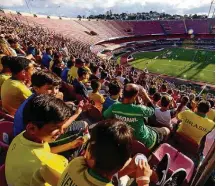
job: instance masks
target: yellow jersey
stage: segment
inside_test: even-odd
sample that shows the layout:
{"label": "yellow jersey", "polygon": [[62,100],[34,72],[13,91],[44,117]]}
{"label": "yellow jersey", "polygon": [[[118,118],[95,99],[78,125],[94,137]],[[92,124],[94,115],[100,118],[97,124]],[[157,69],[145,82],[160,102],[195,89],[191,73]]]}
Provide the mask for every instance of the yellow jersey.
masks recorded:
{"label": "yellow jersey", "polygon": [[6,178],[8,185],[19,186],[48,186],[49,184],[44,182],[41,175],[39,174],[39,170],[42,166],[46,166],[50,167],[60,173],[62,173],[68,164],[67,159],[62,156],[55,154],[51,153],[49,144],[47,143],[39,144],[41,143],[36,143],[26,139],[23,135],[24,131],[22,133],[15,137],[9,147],[6,158],[5,168],[5,172]]}
{"label": "yellow jersey", "polygon": [[68,186],[66,185],[75,186],[113,186],[113,184],[109,181],[96,174],[88,168],[85,160],[84,157],[77,157],[70,162],[68,166],[63,173],[59,181],[57,186]]}
{"label": "yellow jersey", "polygon": [[189,110],[185,110],[187,111],[180,112],[178,115],[178,118],[183,121],[180,124],[178,129],[177,132],[181,133],[190,138],[199,144],[200,144],[202,138],[207,134],[213,129],[215,124],[214,123],[213,121],[204,116],[199,115]]}
{"label": "yellow jersey", "polygon": [[89,99],[93,101],[94,101],[96,108],[98,108],[99,111],[102,111],[103,105],[103,104],[105,101],[104,96],[98,92],[94,93],[90,93],[89,95]]}
{"label": "yellow jersey", "polygon": [[14,79],[8,78],[3,84],[1,88],[1,94],[2,106],[5,111],[9,114],[13,116],[18,108],[28,97],[32,95],[32,93],[27,86],[23,83],[17,80],[12,80]]}
{"label": "yellow jersey", "polygon": [[209,112],[207,114],[208,119],[212,120],[213,122],[215,119],[215,110],[211,108],[210,108]]}
{"label": "yellow jersey", "polygon": [[0,74],[0,93],[1,91],[1,87],[5,80],[9,79],[11,76],[11,75],[6,74],[2,73],[4,74]]}
{"label": "yellow jersey", "polygon": [[69,71],[67,76],[69,76],[67,78],[68,82],[72,83],[72,81],[76,78],[78,78],[78,73],[77,75],[78,68],[76,66],[72,66],[72,67]]}

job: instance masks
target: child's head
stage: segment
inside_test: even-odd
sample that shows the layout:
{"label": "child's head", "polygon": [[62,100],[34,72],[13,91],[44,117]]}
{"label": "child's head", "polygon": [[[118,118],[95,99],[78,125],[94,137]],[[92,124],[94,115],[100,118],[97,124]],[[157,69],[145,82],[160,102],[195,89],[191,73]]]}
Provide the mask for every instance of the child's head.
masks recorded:
{"label": "child's head", "polygon": [[158,102],[161,100],[161,94],[157,92],[153,95],[153,101],[157,103]]}
{"label": "child's head", "polygon": [[107,72],[103,71],[101,73],[101,79],[104,80],[108,77],[108,76]]}
{"label": "child's head", "polygon": [[32,86],[34,90],[37,94],[50,94],[54,95],[54,96],[58,94],[60,85],[61,85],[61,80],[58,76],[51,72],[47,71],[38,71],[33,74],[31,78]]}
{"label": "child's head", "polygon": [[114,82],[110,82],[108,86],[109,88],[109,92],[110,96],[113,96],[120,95],[121,89],[120,83],[117,81],[112,81]]}
{"label": "child's head", "polygon": [[157,92],[157,88],[154,86],[153,86],[149,88],[149,95],[152,96]]}
{"label": "child's head", "polygon": [[163,107],[168,108],[171,102],[170,97],[168,96],[163,96],[161,99],[161,107]]}
{"label": "child's head", "polygon": [[64,133],[66,126],[68,126],[68,122],[72,122],[68,119],[71,117],[72,113],[70,107],[61,100],[54,97],[55,96],[47,95],[43,94],[43,95],[36,96],[29,100],[29,101],[26,105],[23,112],[23,119],[25,126],[26,130],[26,134],[31,137],[32,140],[39,143],[46,142],[51,142],[56,140],[60,135]]}
{"label": "child's head", "polygon": [[89,143],[88,149],[86,155],[85,155],[89,166],[98,173],[102,175],[112,176],[122,168],[130,157],[131,155],[131,150],[133,137],[132,130],[126,123],[118,120],[106,120],[102,121],[93,128],[91,132],[91,137]]}
{"label": "child's head", "polygon": [[77,73],[80,80],[86,79],[88,74],[88,72],[85,68],[81,67],[80,69],[79,67]]}
{"label": "child's head", "polygon": [[100,90],[101,88],[101,83],[97,80],[92,80],[91,83],[91,87],[94,93],[95,92],[96,92]]}
{"label": "child's head", "polygon": [[189,97],[188,96],[184,96],[181,98],[181,102],[183,105],[187,105],[189,101]]}

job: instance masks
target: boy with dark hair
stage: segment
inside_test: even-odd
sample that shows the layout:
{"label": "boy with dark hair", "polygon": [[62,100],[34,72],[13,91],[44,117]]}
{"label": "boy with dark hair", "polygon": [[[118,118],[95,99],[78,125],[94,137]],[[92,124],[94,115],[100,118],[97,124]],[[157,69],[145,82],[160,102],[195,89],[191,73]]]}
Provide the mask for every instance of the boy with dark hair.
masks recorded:
{"label": "boy with dark hair", "polygon": [[118,102],[119,96],[120,98],[121,88],[120,84],[118,81],[114,81],[112,82],[108,85],[109,89],[109,97],[108,95],[103,105],[103,111],[107,110],[110,106],[117,102]]}
{"label": "boy with dark hair", "polygon": [[155,107],[155,108],[159,108],[159,105],[158,104],[161,99],[161,94],[158,92],[156,92],[153,96],[152,101],[153,99],[153,103]]}
{"label": "boy with dark hair", "polygon": [[73,84],[73,81],[78,78],[78,68],[80,68],[84,67],[85,62],[81,59],[80,58],[76,58],[75,61],[75,65],[71,67],[71,68],[68,73],[67,81],[72,84]]}
{"label": "boy with dark hair", "polygon": [[[118,172],[119,178],[125,175],[120,171],[127,163],[131,162],[131,167],[129,171],[135,172],[137,178],[145,178],[145,180],[137,180],[138,186],[148,185],[150,181],[150,177],[152,172],[148,164],[141,159],[138,166],[135,165],[134,160],[130,160],[132,149],[132,143],[133,137],[131,128],[124,122],[116,120],[105,120],[96,125],[92,130],[91,136],[87,150],[85,156],[76,158],[70,162],[69,166],[65,170],[60,179],[58,183],[58,186],[72,185],[81,186],[93,185],[98,186],[113,186],[112,181],[113,176]],[[142,163],[143,167],[141,165]]]}
{"label": "boy with dark hair", "polygon": [[22,103],[24,101],[29,97],[32,93],[29,89],[25,84],[25,82],[27,78],[27,72],[26,70],[32,65],[30,60],[27,59],[22,57],[12,57],[11,60],[12,60],[9,67],[11,71],[12,75],[12,77],[6,80],[3,84],[1,88],[1,92],[2,106],[5,111],[9,114],[13,116],[18,108]]}
{"label": "boy with dark hair", "polygon": [[197,109],[197,110],[198,111],[194,112],[190,110],[186,110],[178,114],[178,119],[181,120],[181,124],[180,122],[179,127],[177,130],[178,133],[181,133],[186,136],[190,138],[196,142],[199,145],[203,137],[207,135],[215,126],[214,122],[212,120],[208,119],[207,114],[209,111],[210,107],[210,103],[206,101],[202,101],[198,104]]}
{"label": "boy with dark hair", "polygon": [[99,80],[98,73],[99,75],[99,66],[93,65],[91,69],[92,74],[90,76],[89,81],[95,80]]}
{"label": "boy with dark hair", "polygon": [[93,101],[95,105],[96,108],[100,111],[102,111],[102,105],[105,101],[105,100],[102,94],[99,93],[99,92],[101,88],[101,82],[100,84],[99,80],[92,80],[91,83],[92,93],[89,94],[89,99]]}
{"label": "boy with dark hair", "polygon": [[84,68],[78,68],[77,75],[78,73],[78,78],[74,79],[73,84],[74,88],[76,93],[87,99],[88,97],[88,91],[86,87],[82,82],[83,80],[87,78],[88,73],[86,69]]}
{"label": "boy with dark hair", "polygon": [[[66,128],[71,121],[71,109],[61,100],[49,95],[39,95],[30,100],[27,104],[23,112],[24,114],[24,122],[26,130],[14,138],[9,147],[6,158],[5,169],[6,180],[9,185],[24,186],[35,185],[39,186],[45,185],[46,179],[47,181],[46,175],[41,174],[40,168],[44,165],[47,165],[61,174],[69,162],[63,157],[56,154],[64,151],[78,147],[83,141],[83,139],[78,139],[67,144],[55,147],[50,148],[48,143],[55,141],[61,134],[63,134]],[[14,175],[14,170],[20,170],[15,173]]]}
{"label": "boy with dark hair", "polygon": [[55,96],[57,95],[59,91],[59,87],[61,83],[61,79],[59,77],[52,73],[48,71],[39,71],[33,74],[31,79],[33,90],[35,94],[34,94],[24,101],[17,110],[14,117],[14,136],[15,136],[22,132],[24,129],[25,128],[23,122],[23,110],[25,106],[35,95],[46,94],[51,94]]}

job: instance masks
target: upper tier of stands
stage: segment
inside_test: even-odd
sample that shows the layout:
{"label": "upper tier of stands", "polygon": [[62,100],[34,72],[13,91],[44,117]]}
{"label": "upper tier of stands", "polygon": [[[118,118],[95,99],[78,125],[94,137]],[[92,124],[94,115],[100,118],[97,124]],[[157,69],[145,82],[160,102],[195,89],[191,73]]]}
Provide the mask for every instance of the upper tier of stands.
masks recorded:
{"label": "upper tier of stands", "polygon": [[117,37],[133,36],[154,35],[184,34],[190,33],[191,34],[210,34],[214,33],[215,24],[214,19],[192,20],[179,20],[145,21],[138,21],[104,20],[91,20],[83,19],[85,20],[73,19],[49,19],[45,17],[22,16],[14,14],[3,14],[10,18],[15,19],[20,22],[27,24],[31,26],[38,25],[44,28],[47,28],[52,31],[56,33],[61,34],[68,37],[91,45],[99,41]]}

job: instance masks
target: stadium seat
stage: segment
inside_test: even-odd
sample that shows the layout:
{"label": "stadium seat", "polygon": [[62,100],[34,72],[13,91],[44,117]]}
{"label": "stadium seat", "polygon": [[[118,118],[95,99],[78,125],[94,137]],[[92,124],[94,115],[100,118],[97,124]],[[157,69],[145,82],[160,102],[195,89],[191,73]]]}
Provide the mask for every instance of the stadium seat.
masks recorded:
{"label": "stadium seat", "polygon": [[159,161],[163,158],[166,153],[168,153],[170,156],[172,160],[176,158],[178,154],[178,153],[177,149],[176,149],[170,145],[166,143],[164,143],[160,145],[152,154],[151,161],[150,159],[150,164],[154,166],[155,165],[157,165]]}
{"label": "stadium seat", "polygon": [[5,165],[2,165],[0,168],[0,185],[3,186],[8,186],[6,181],[5,174]]}
{"label": "stadium seat", "polygon": [[62,81],[62,84],[60,90],[64,95],[64,101],[71,101],[76,99],[76,93],[75,95],[74,87],[71,85],[67,83]]}
{"label": "stadium seat", "polygon": [[13,138],[13,123],[8,121],[3,121],[1,122],[0,123],[0,141],[5,142],[3,143],[9,144]]}
{"label": "stadium seat", "polygon": [[199,145],[194,141],[190,138],[180,133],[176,132],[173,138],[173,140],[174,144],[173,144],[175,147],[176,148],[180,151],[185,154],[186,152],[192,155],[196,155],[199,149]]}
{"label": "stadium seat", "polygon": [[138,153],[144,154],[146,157],[149,157],[150,153],[149,149],[145,147],[145,145],[140,142],[136,140],[133,140],[132,145],[132,156],[136,155]]}
{"label": "stadium seat", "polygon": [[94,122],[98,122],[102,120],[103,118],[102,114],[94,105],[90,105],[92,106],[87,110],[87,115],[89,118],[90,119]]}
{"label": "stadium seat", "polygon": [[168,153],[170,156],[170,166],[168,172],[169,177],[174,171],[180,168],[184,168],[186,170],[187,174],[187,176],[184,182],[183,186],[188,186],[192,178],[195,167],[194,162],[188,157],[179,152],[179,151],[170,145],[165,143],[164,143],[154,152],[153,153],[149,162],[150,166],[152,167],[156,167],[166,153]]}
{"label": "stadium seat", "polygon": [[14,121],[14,117],[10,115],[5,113],[4,111],[0,110],[0,119],[3,119],[7,121],[13,122]]}
{"label": "stadium seat", "polygon": [[0,166],[4,164],[5,162],[5,160],[7,152],[9,146],[6,144],[0,141]]}
{"label": "stadium seat", "polygon": [[186,170],[187,174],[187,175],[184,185],[185,185],[189,184],[192,178],[195,167],[194,162],[188,157],[181,153],[178,153],[178,155],[174,161],[171,165],[170,168],[172,172],[180,168],[184,168]]}

